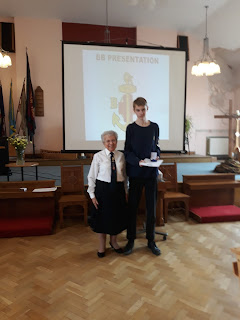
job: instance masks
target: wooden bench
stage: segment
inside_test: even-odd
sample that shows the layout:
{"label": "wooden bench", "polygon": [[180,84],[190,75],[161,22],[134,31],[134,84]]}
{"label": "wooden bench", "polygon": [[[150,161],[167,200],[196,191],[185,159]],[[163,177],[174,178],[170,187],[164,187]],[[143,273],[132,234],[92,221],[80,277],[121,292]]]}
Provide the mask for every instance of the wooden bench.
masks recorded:
{"label": "wooden bench", "polygon": [[199,175],[183,175],[183,192],[190,195],[190,206],[193,207],[209,206],[228,205],[234,205],[234,189],[240,187],[240,182],[235,180],[235,174],[229,173],[215,173],[217,174]]}

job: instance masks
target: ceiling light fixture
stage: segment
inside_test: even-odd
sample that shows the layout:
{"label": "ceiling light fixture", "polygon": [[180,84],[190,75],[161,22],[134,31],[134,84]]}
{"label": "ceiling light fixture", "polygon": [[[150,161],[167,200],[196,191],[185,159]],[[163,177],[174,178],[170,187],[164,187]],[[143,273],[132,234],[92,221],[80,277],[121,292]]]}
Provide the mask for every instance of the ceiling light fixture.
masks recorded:
{"label": "ceiling light fixture", "polygon": [[203,53],[201,59],[195,63],[193,67],[192,66],[191,74],[197,76],[204,76],[202,75],[210,76],[221,73],[220,68],[220,67],[215,60],[211,57],[209,49],[209,40],[207,34],[207,14],[208,6],[205,6],[206,10],[206,32],[205,37],[203,41]]}
{"label": "ceiling light fixture", "polygon": [[12,63],[11,59],[9,55],[7,55],[7,52],[2,49],[1,47],[0,50],[0,68],[7,68],[12,65]]}

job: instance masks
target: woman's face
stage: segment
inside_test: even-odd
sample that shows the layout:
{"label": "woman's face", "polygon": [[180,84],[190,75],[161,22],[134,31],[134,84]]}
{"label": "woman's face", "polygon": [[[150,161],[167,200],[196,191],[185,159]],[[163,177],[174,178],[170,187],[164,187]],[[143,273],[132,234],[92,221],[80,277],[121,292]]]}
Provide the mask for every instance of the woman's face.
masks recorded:
{"label": "woman's face", "polygon": [[104,143],[103,143],[106,149],[107,149],[111,152],[112,152],[116,149],[117,145],[117,141],[114,135],[105,135],[104,138]]}

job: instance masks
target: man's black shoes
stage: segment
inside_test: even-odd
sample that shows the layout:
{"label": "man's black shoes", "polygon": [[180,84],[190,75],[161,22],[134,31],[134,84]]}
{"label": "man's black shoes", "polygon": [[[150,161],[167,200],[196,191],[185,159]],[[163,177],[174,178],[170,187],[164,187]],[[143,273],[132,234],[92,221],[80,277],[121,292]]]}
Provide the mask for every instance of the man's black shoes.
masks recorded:
{"label": "man's black shoes", "polygon": [[[159,256],[161,253],[160,249],[159,249],[154,241],[149,241],[148,243],[148,247],[152,252],[154,255]],[[123,252],[126,256],[127,255],[131,254],[134,246],[134,241],[128,241],[128,242],[125,247]]]}
{"label": "man's black shoes", "polygon": [[123,252],[126,256],[127,255],[131,254],[134,246],[134,241],[128,241],[128,242],[124,248]]}
{"label": "man's black shoes", "polygon": [[154,241],[149,241],[148,243],[148,247],[152,252],[154,255],[159,256],[161,253],[160,249],[158,248]]}

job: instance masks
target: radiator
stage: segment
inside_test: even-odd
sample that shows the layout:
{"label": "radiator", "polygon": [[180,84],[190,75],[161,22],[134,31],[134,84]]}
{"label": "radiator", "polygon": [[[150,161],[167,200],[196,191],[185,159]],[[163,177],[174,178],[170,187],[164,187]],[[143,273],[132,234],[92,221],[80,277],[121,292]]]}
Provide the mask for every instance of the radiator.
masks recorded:
{"label": "radiator", "polygon": [[218,137],[207,137],[206,150],[207,148],[206,153],[207,155],[216,156],[224,156],[228,155],[228,151],[229,139],[228,137],[216,136]]}

